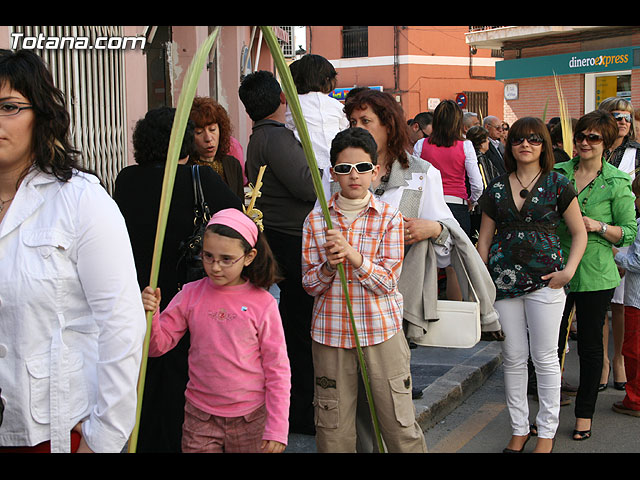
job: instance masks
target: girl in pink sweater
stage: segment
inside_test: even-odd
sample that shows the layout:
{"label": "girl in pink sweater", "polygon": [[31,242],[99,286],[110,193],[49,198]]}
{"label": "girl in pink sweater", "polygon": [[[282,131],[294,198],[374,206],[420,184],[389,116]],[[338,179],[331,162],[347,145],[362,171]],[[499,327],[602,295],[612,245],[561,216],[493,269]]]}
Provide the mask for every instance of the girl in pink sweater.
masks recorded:
{"label": "girl in pink sweater", "polygon": [[211,218],[204,235],[202,257],[207,277],[185,285],[162,313],[157,312],[161,293],[148,286],[142,293],[145,310],[154,312],[149,349],[149,356],[160,356],[173,348],[188,329],[192,338],[188,357],[190,380],[187,385],[182,445],[182,452],[283,452],[287,443],[290,384],[290,368],[277,301],[266,289],[277,280],[277,265],[266,240],[252,220],[238,209],[226,209],[218,212]]}

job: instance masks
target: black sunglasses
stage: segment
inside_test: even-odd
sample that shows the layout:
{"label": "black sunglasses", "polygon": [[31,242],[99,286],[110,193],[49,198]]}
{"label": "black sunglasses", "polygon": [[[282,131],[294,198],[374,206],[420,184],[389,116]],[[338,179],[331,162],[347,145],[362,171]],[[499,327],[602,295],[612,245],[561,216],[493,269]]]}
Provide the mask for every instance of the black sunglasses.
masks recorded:
{"label": "black sunglasses", "polygon": [[352,169],[355,167],[358,173],[365,173],[373,171],[374,167],[373,163],[367,162],[360,162],[355,164],[345,163],[336,164],[333,168],[334,173],[339,174],[347,174],[351,173]]}
{"label": "black sunglasses", "polygon": [[593,134],[593,133],[585,135],[584,133],[579,132],[574,135],[574,142],[579,143],[586,139],[589,145],[594,145],[599,144],[603,142],[603,138],[601,135]]}
{"label": "black sunglasses", "polygon": [[544,140],[539,136],[535,134],[530,134],[529,136],[525,137],[523,137],[515,138],[511,140],[511,144],[515,146],[522,144],[526,139],[528,143],[533,146],[538,146],[542,144]]}

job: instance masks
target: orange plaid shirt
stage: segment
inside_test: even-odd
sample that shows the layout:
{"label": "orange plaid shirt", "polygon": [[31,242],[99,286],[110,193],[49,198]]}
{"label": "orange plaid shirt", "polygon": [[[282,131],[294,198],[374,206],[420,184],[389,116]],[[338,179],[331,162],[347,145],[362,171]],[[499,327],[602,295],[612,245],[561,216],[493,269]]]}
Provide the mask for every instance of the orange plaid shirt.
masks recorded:
{"label": "orange plaid shirt", "polygon": [[[359,268],[355,268],[347,262],[343,264],[360,346],[374,345],[388,340],[402,328],[403,301],[397,286],[404,254],[403,217],[397,209],[371,196],[369,204],[350,225],[336,203],[337,193],[327,201],[333,228],[340,230],[345,238],[363,257],[363,263]],[[338,272],[329,276],[321,269],[327,258],[323,246],[326,242],[326,223],[320,207],[316,207],[307,217],[303,226],[302,255],[303,288],[315,298],[311,330],[312,339],[324,345],[342,348],[355,348],[347,304]]]}

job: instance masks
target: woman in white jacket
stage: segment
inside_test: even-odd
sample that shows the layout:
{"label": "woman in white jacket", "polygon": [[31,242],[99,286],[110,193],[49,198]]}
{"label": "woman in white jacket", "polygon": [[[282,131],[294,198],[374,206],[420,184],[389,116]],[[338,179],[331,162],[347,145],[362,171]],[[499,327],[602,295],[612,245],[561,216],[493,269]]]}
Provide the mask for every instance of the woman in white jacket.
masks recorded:
{"label": "woman in white jacket", "polygon": [[81,170],[68,140],[69,122],[62,93],[53,84],[51,76],[41,58],[26,49],[15,52],[4,50],[0,52],[0,386],[5,407],[3,424],[0,428],[0,447],[55,452],[120,452],[135,424],[136,390],[146,324],[127,229],[117,207],[95,176]]}

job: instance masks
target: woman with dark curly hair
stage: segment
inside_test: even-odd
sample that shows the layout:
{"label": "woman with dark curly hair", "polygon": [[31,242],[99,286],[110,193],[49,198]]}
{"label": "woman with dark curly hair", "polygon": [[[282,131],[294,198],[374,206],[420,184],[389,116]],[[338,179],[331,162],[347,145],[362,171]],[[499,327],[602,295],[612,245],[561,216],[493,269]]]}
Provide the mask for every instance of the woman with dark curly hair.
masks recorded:
{"label": "woman with dark curly hair", "polygon": [[1,403],[5,405],[4,422],[0,431],[0,450],[51,452],[120,452],[132,431],[135,421],[137,383],[146,324],[126,225],[116,205],[96,177],[80,168],[78,156],[69,142],[69,119],[62,92],[56,88],[46,65],[40,57],[28,50],[1,50],[0,55],[0,253],[0,292],[0,337],[4,352],[0,364]]}
{"label": "woman with dark curly hair", "polygon": [[[467,268],[473,263],[480,265],[475,270],[486,276],[486,283],[491,284],[491,280],[486,272],[477,252],[445,203],[440,172],[426,161],[412,154],[406,119],[402,108],[390,93],[364,88],[357,88],[350,92],[345,102],[345,112],[352,126],[363,128],[371,133],[377,145],[379,175],[372,183],[371,188],[375,197],[399,209],[404,219],[404,245],[410,249],[405,257],[405,266],[411,263],[416,276],[405,268],[400,277],[399,288],[405,300],[404,319],[408,318],[408,298],[414,298],[413,306],[420,311],[423,297],[435,304],[438,296],[437,287],[431,291],[412,295],[407,294],[406,284],[416,284],[425,278],[433,278],[436,285],[438,268],[447,268],[447,294],[451,292],[457,281],[451,259],[451,251],[454,246],[465,257]],[[426,330],[423,325],[416,325],[406,320],[406,336],[418,345]],[[500,327],[496,315],[485,315],[482,311],[482,330],[497,331]],[[358,430],[358,436],[365,436],[363,430]],[[427,315],[422,318],[435,318],[424,311]],[[493,311],[492,299],[488,308]]]}
{"label": "woman with dark curly hair", "polygon": [[[115,183],[114,197],[125,219],[131,240],[136,266],[139,289],[143,289],[149,282],[166,159],[175,112],[172,107],[160,107],[150,111],[136,123],[133,135],[134,158],[138,164],[126,167],[119,174]],[[137,449],[138,452],[180,452],[184,406],[184,393],[187,381],[187,355],[190,343],[189,336],[185,335],[174,349],[161,357],[149,358],[148,362]],[[193,232],[193,206],[194,198],[191,167],[186,164],[193,148],[194,128],[193,123],[188,121],[176,173],[174,187],[164,240],[158,279],[158,286],[162,292],[163,309],[186,281],[183,268],[178,268],[179,244]],[[209,168],[200,167],[200,178],[205,199],[212,213],[225,208],[242,208],[240,199],[232,192],[216,172]]]}
{"label": "woman with dark curly hair", "polygon": [[[378,164],[380,168],[380,176],[372,183],[373,193],[381,199],[398,207],[406,218],[405,227],[405,244],[411,245],[428,238],[435,239],[440,238],[444,227],[437,220],[454,217],[444,201],[441,175],[437,169],[431,168],[429,163],[411,154],[411,145],[402,107],[389,93],[363,88],[347,96],[345,104],[345,112],[352,126],[362,127],[372,134],[378,146]],[[415,178],[419,181],[409,184],[405,179]],[[412,202],[405,201],[412,196]]]}
{"label": "woman with dark curly hair", "polygon": [[244,183],[242,167],[238,159],[228,154],[230,146],[230,140],[232,128],[230,119],[225,109],[214,100],[208,97],[196,97],[193,102],[190,117],[195,126],[195,151],[191,161],[196,164],[210,166],[218,173],[229,187],[239,198],[244,199]]}

